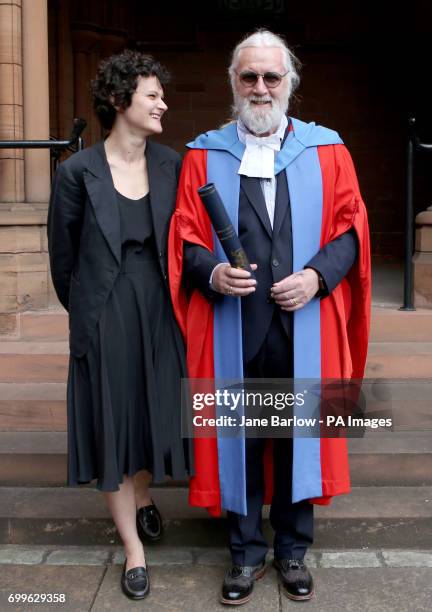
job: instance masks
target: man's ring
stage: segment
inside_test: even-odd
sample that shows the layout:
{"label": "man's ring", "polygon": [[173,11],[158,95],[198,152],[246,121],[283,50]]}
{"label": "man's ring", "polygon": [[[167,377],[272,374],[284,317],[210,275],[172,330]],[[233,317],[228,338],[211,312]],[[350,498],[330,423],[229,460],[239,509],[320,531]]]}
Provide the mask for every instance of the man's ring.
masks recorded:
{"label": "man's ring", "polygon": [[232,286],[228,286],[227,294],[230,296],[232,296],[234,292],[233,293],[233,288]]}
{"label": "man's ring", "polygon": [[297,304],[297,300],[294,298],[290,298],[290,305],[292,306],[296,306]]}

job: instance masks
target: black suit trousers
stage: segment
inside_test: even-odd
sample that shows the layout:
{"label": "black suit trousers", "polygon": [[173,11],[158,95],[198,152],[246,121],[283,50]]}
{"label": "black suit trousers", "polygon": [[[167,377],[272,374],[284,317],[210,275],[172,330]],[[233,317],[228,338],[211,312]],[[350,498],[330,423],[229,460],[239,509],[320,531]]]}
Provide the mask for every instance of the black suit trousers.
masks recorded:
{"label": "black suit trousers", "polygon": [[[273,469],[274,489],[270,512],[270,521],[274,531],[274,550],[275,558],[303,559],[306,549],[313,541],[313,505],[306,500],[296,503],[291,503],[292,471],[292,438],[273,439]],[[260,564],[264,559],[268,549],[267,543],[262,531],[262,509],[264,498],[264,472],[263,459],[266,440],[257,438],[247,438],[246,446],[247,517],[231,512],[227,513],[229,529],[230,550],[233,563],[238,565],[255,566]],[[287,378],[292,376],[293,368],[292,346],[287,337],[276,306],[269,330],[261,347],[256,356],[249,362],[244,364],[244,378]]]}

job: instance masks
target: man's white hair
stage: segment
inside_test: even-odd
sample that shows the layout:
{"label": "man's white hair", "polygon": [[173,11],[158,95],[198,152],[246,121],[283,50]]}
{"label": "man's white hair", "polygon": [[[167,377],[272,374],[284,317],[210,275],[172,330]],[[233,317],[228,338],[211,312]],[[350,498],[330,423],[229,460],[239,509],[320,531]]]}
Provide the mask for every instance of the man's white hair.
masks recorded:
{"label": "man's white hair", "polygon": [[264,28],[260,28],[250,35],[248,35],[237,45],[233,51],[230,65],[228,70],[233,91],[236,75],[235,71],[238,65],[240,51],[245,48],[250,47],[274,47],[282,49],[283,53],[285,71],[289,72],[286,77],[288,84],[288,100],[298,85],[300,80],[298,72],[300,68],[300,62],[291,51],[285,41],[282,37]]}

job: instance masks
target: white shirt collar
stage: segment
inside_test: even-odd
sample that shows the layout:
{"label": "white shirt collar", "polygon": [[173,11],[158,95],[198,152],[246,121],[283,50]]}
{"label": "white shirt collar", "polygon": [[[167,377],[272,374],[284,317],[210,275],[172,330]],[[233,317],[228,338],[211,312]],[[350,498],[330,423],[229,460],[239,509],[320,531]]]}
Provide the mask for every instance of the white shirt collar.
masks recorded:
{"label": "white shirt collar", "polygon": [[287,117],[283,115],[277,131],[269,136],[258,137],[251,133],[240,119],[237,120],[237,131],[239,139],[246,146],[244,151],[238,173],[245,176],[269,179],[274,178],[274,164],[276,152],[280,150],[281,145],[288,123]]}

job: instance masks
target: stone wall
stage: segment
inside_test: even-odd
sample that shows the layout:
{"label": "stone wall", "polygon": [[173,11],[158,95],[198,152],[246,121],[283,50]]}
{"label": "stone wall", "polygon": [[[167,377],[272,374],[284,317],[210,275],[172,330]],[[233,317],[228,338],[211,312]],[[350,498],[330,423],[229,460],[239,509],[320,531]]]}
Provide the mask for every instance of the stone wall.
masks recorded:
{"label": "stone wall", "polygon": [[58,306],[58,302],[50,279],[47,249],[46,225],[42,222],[45,216],[42,213],[39,224],[35,224],[34,219],[31,225],[0,225],[0,335],[9,335],[13,336],[19,334],[19,313],[30,310],[45,309]]}
{"label": "stone wall", "polygon": [[[19,331],[19,318],[22,311],[48,308],[56,303],[49,279],[46,234],[46,222],[50,183],[49,151],[44,150],[0,149],[0,335],[17,335]],[[40,139],[46,141],[49,137],[47,0],[0,0],[0,140]]]}

